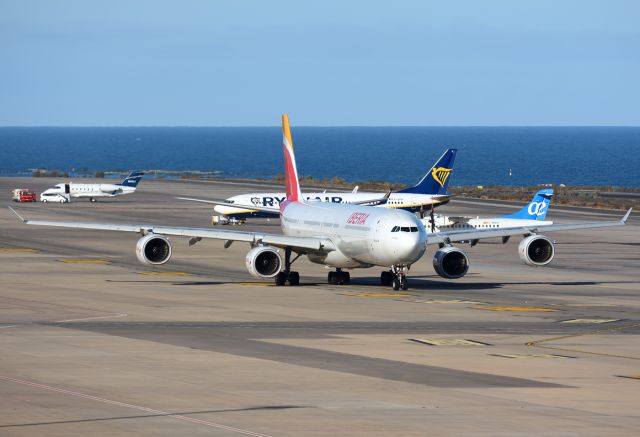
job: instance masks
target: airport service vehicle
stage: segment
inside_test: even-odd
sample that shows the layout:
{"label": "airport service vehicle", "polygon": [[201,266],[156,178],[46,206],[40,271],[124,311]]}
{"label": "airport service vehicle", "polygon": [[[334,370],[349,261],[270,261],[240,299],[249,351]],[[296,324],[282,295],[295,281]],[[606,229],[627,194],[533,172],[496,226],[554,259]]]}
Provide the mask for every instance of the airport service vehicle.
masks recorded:
{"label": "airport service vehicle", "polygon": [[31,190],[19,188],[12,190],[12,200],[18,202],[34,202],[37,200],[37,196],[35,192]]}
{"label": "airport service vehicle", "polygon": [[[446,204],[450,198],[447,191],[456,155],[458,149],[447,149],[443,154],[416,185],[396,192],[386,194],[382,193],[358,191],[358,186],[351,192],[320,192],[304,193],[305,202],[320,202],[358,204],[364,204],[388,208],[401,209],[413,212],[427,212],[437,205]],[[212,224],[243,224],[247,218],[252,217],[275,218],[279,216],[279,205],[286,200],[286,194],[281,192],[239,194],[222,201],[211,200],[206,203],[215,204]],[[264,209],[255,209],[258,205]],[[198,200],[185,198],[184,200]]]}
{"label": "airport service vehicle", "polygon": [[[283,132],[286,199],[279,206],[282,235],[248,231],[160,226],[145,224],[118,224],[99,222],[72,222],[41,220],[25,220],[11,208],[24,224],[141,233],[136,246],[136,255],[141,264],[160,265],[169,261],[173,247],[168,236],[187,236],[191,246],[204,238],[224,240],[226,249],[235,241],[248,242],[251,247],[245,258],[245,265],[252,276],[263,279],[274,278],[277,285],[299,285],[299,274],[291,269],[292,264],[303,254],[312,262],[337,269],[328,273],[328,282],[334,284],[350,283],[350,274],[342,269],[363,268],[378,266],[385,268],[380,277],[381,285],[392,285],[395,290],[409,288],[406,276],[409,267],[422,258],[428,243],[441,245],[433,259],[434,269],[443,277],[452,279],[464,276],[468,272],[469,262],[465,253],[452,245],[457,242],[510,235],[529,234],[524,241],[524,256],[530,265],[546,265],[554,255],[553,242],[540,234],[535,226],[523,226],[501,229],[457,230],[428,234],[424,226],[415,214],[402,210],[350,204],[306,201],[301,192],[287,114],[283,116]],[[549,226],[544,229],[554,231],[624,225],[631,211],[629,210],[622,220]],[[278,249],[284,250],[284,258]]]}
{"label": "airport service vehicle", "polygon": [[70,198],[68,194],[52,193],[51,192],[47,193],[43,192],[40,196],[40,201],[46,203],[50,202],[57,203],[66,203],[70,202]]}
{"label": "airport service vehicle", "polygon": [[137,171],[133,171],[119,183],[114,184],[110,183],[95,183],[91,184],[75,183],[71,182],[58,184],[53,187],[46,190],[41,194],[41,201],[53,201],[54,195],[59,195],[65,197],[68,202],[72,198],[88,198],[91,202],[95,202],[100,197],[114,197],[120,195],[134,193],[145,172]]}

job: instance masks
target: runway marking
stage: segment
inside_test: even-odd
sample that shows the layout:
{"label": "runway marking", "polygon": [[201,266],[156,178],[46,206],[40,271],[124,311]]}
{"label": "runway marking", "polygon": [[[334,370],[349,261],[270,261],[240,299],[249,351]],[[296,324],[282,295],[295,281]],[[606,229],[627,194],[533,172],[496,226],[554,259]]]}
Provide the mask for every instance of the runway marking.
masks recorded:
{"label": "runway marking", "polygon": [[403,293],[347,293],[345,294],[349,296],[362,297],[409,297],[414,296],[414,295]]}
{"label": "runway marking", "polygon": [[89,317],[73,319],[60,320],[55,322],[56,323],[74,322],[79,321],[95,320],[99,319],[112,318],[119,318],[128,316],[128,314],[124,313],[118,313],[116,314],[109,315],[103,316]]}
{"label": "runway marking", "polygon": [[550,306],[569,307],[616,307],[619,305],[613,304],[549,304]]}
{"label": "runway marking", "polygon": [[38,249],[24,248],[18,248],[4,247],[0,247],[0,252],[17,252],[32,253],[36,253],[40,251]]}
{"label": "runway marking", "polygon": [[548,338],[532,341],[525,343],[526,346],[568,352],[587,354],[592,355],[603,356],[636,360],[640,360],[640,358],[622,355],[594,352],[560,347],[548,346],[542,346],[541,343],[545,343],[553,341],[575,338],[583,336],[594,335],[610,332],[619,331],[640,327],[640,323],[636,323],[630,325],[616,326],[608,328],[605,328],[593,331]]}
{"label": "runway marking", "polygon": [[0,326],[0,329],[11,328],[16,326],[18,325],[3,325],[5,326]]}
{"label": "runway marking", "polygon": [[635,379],[640,380],[640,374],[635,374],[637,375],[616,375],[617,377],[631,379]]}
{"label": "runway marking", "polygon": [[137,272],[142,275],[157,276],[189,276],[193,275],[191,273],[176,271],[150,271],[146,272]]}
{"label": "runway marking", "polygon": [[572,359],[577,357],[553,354],[525,354],[521,355],[513,354],[515,355],[509,354],[490,354],[488,355],[499,357],[518,359],[532,359],[541,358],[564,359]]}
{"label": "runway marking", "polygon": [[560,310],[556,309],[537,307],[476,307],[476,309],[486,310],[493,311],[516,312],[556,312]]}
{"label": "runway marking", "polygon": [[273,283],[269,282],[259,282],[255,281],[257,282],[241,282],[237,283],[238,285],[251,286],[267,286],[271,287],[272,286],[277,286]]}
{"label": "runway marking", "polygon": [[95,259],[62,259],[61,262],[66,263],[72,263],[93,264],[108,264],[111,262],[107,260]]}
{"label": "runway marking", "polygon": [[413,338],[408,340],[418,343],[425,344],[432,346],[491,346],[490,344],[472,340],[464,339],[418,339],[420,338],[413,339]]}
{"label": "runway marking", "polygon": [[586,324],[595,324],[608,323],[613,322],[620,321],[620,319],[589,319],[583,318],[585,319],[575,319],[560,321],[560,323],[565,323]]}
{"label": "runway marking", "polygon": [[229,426],[218,423],[167,412],[133,404],[126,403],[96,396],[94,396],[74,391],[34,382],[0,375],[0,380],[2,380],[64,394],[80,398],[91,400],[108,404],[132,409],[184,421],[232,432],[255,437],[272,437],[270,435],[259,433],[244,429]]}
{"label": "runway marking", "polygon": [[436,300],[438,299],[430,300],[406,300],[405,298],[404,302],[420,303],[429,304],[472,304],[470,305],[487,304],[484,302],[471,301],[455,299],[449,300]]}

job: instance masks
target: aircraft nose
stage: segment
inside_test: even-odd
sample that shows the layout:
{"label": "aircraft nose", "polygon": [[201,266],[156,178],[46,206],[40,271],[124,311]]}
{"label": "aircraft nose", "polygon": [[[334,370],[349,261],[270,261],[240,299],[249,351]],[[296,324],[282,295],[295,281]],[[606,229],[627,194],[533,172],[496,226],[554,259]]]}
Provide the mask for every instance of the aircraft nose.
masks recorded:
{"label": "aircraft nose", "polygon": [[399,242],[398,240],[397,249],[397,253],[402,260],[407,263],[413,263],[422,257],[426,249],[426,237],[423,229],[418,232],[405,233]]}

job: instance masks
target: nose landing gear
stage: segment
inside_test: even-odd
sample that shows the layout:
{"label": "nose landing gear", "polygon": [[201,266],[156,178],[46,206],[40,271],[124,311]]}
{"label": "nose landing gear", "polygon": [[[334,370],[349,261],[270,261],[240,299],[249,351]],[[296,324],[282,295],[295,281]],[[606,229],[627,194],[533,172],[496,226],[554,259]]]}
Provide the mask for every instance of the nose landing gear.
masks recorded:
{"label": "nose landing gear", "polygon": [[406,276],[408,270],[408,266],[392,266],[390,271],[385,271],[381,273],[380,279],[381,285],[386,286],[392,286],[393,290],[408,290],[408,282]]}

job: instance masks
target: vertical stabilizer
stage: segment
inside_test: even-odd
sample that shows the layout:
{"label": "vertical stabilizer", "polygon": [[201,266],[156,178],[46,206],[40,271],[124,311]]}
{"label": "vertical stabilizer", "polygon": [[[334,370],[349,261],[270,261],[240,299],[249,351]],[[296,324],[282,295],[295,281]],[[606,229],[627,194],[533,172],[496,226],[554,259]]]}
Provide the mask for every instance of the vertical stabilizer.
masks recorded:
{"label": "vertical stabilizer", "polygon": [[553,193],[553,189],[542,189],[537,192],[530,203],[526,205],[519,211],[513,214],[504,216],[502,218],[533,220],[541,221],[545,220],[548,209]]}
{"label": "vertical stabilizer", "polygon": [[446,195],[450,180],[450,176],[452,172],[457,149],[447,149],[417,185],[398,191],[401,193],[428,194],[433,195]]}
{"label": "vertical stabilizer", "polygon": [[296,163],[288,116],[287,114],[282,114],[282,121],[284,161],[284,174],[287,200],[291,202],[302,202],[303,200],[300,189]]}

